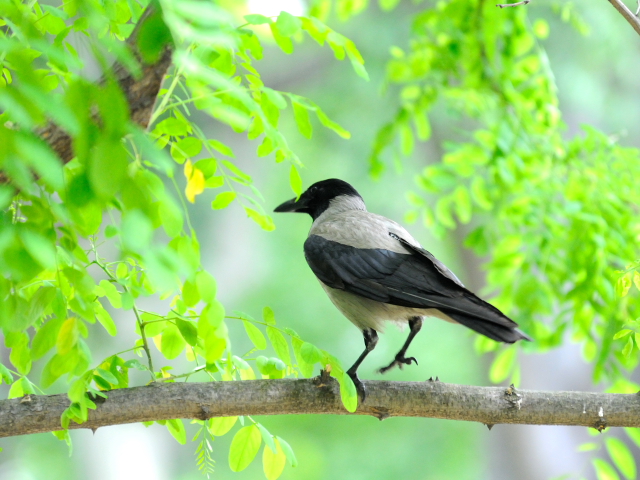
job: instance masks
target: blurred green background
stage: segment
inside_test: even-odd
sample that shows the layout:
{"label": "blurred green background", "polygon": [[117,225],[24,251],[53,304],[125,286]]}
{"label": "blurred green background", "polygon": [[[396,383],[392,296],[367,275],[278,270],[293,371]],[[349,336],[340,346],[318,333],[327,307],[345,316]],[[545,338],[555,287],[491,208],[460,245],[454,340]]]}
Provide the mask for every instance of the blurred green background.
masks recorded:
{"label": "blurred green background", "polygon": [[[286,467],[281,479],[544,479],[571,473],[573,478],[592,478],[587,453],[578,453],[575,448],[590,437],[584,428],[499,426],[490,431],[483,425],[430,419],[391,418],[381,422],[374,418],[321,416],[289,416],[258,419],[272,432],[289,441],[299,460],[298,468]],[[412,159],[388,169],[379,182],[369,177],[367,160],[374,135],[397,108],[395,91],[382,92],[385,65],[391,45],[406,46],[412,15],[426,6],[403,1],[392,13],[382,13],[375,3],[365,13],[342,24],[334,22],[335,29],[354,40],[364,56],[371,81],[367,83],[355,75],[347,62],[336,62],[331,51],[308,41],[298,46],[291,57],[271,46],[259,64],[266,86],[310,97],[353,135],[348,141],[323,128],[315,128],[312,141],[299,135],[291,118],[284,118],[283,130],[306,167],[302,172],[305,185],[333,176],[351,182],[366,200],[369,210],[400,221],[408,207],[405,192],[413,187],[415,173],[440,158],[442,141],[465,134],[452,128],[455,119],[442,107],[432,117],[433,139],[417,147]],[[311,222],[303,215],[274,215],[277,230],[269,234],[247,219],[238,205],[213,213],[209,206],[214,194],[206,192],[190,210],[201,242],[204,266],[219,280],[220,299],[229,310],[239,309],[259,318],[263,305],[272,306],[280,325],[290,327],[349,366],[362,350],[362,335],[332,306],[304,261],[302,246]],[[575,135],[583,122],[620,137],[623,145],[640,147],[640,108],[635,100],[640,89],[639,38],[607,1],[584,0],[576,5],[592,33],[586,36],[560,18],[559,3],[538,0],[527,6],[531,19],[546,18],[552,27],[549,38],[543,42],[556,78],[567,137]],[[70,458],[65,444],[46,434],[0,440],[0,479],[138,479],[181,480],[202,478],[194,463],[195,442],[182,447],[160,426],[126,425],[72,433],[74,452]],[[473,349],[473,333],[454,325],[429,319],[410,349],[421,364],[387,374],[387,379],[421,381],[436,375],[446,382],[488,386],[488,358],[478,358]],[[250,174],[264,197],[267,211],[293,196],[288,186],[288,165],[271,166],[272,158],[258,159],[255,154],[257,144],[204,116],[198,121],[208,134],[234,147],[238,165]],[[522,387],[528,389],[592,389],[590,367],[581,360],[579,350],[568,343],[559,350],[522,359]],[[452,269],[473,290],[481,293],[483,284],[482,262],[462,248],[463,231],[437,242],[420,223],[407,226],[416,239]],[[360,370],[362,379],[381,378],[374,370],[390,361],[407,334],[390,327]],[[215,440],[216,479],[264,479],[259,460],[239,475],[229,471],[227,456],[231,435]],[[250,6],[253,13],[276,14],[282,9],[302,14],[300,2],[254,1]],[[238,353],[251,349],[241,327],[229,320],[230,336]],[[104,354],[111,353],[110,338],[104,334]],[[3,358],[9,352],[0,346]],[[119,326],[129,321],[120,317]]]}

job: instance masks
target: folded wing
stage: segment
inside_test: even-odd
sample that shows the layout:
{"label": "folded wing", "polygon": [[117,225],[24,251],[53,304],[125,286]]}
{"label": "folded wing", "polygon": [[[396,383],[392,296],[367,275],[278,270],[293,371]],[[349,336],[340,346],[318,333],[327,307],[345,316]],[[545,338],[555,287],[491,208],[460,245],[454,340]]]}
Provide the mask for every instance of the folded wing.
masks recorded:
{"label": "folded wing", "polygon": [[317,277],[329,287],[342,290],[380,302],[412,308],[429,309],[438,309],[456,321],[494,340],[511,343],[528,337],[517,329],[517,324],[503,314],[499,310],[468,291],[451,271],[426,250],[412,245],[396,235],[390,234],[405,247],[407,253],[399,253],[384,249],[362,249],[332,241],[318,235],[310,235],[304,246],[305,256],[310,267]]}

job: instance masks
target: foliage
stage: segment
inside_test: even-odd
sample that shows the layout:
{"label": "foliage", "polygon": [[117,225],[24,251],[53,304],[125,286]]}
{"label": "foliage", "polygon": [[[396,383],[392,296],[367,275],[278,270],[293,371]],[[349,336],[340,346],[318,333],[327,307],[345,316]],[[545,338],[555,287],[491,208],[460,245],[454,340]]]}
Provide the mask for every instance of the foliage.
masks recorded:
{"label": "foliage", "polygon": [[[210,2],[162,1],[163,16],[156,15],[141,28],[138,44],[143,59],[154,61],[169,38],[175,45],[175,64],[159,97],[148,135],[132,122],[123,93],[108,71],[108,53],[135,73],[140,68],[122,43],[144,11],[145,4],[120,0],[100,5],[90,1],[66,2],[59,6],[1,1],[3,87],[0,96],[4,112],[0,117],[0,166],[11,182],[0,186],[0,206],[3,210],[0,249],[0,321],[13,369],[1,365],[1,378],[11,386],[9,398],[44,391],[64,376],[71,405],[62,417],[62,426],[84,422],[97,397],[106,397],[109,390],[129,387],[129,369],[145,371],[150,381],[169,381],[196,376],[214,381],[312,375],[318,362],[341,382],[345,406],[354,411],[357,400],[352,382],[334,357],[306,342],[292,330],[278,327],[272,309],[265,307],[262,322],[242,313],[230,316],[216,297],[216,279],[202,268],[199,239],[190,221],[185,200],[193,203],[205,189],[219,189],[211,207],[218,211],[238,201],[249,218],[266,231],[275,228],[249,175],[235,164],[232,148],[209,137],[190,118],[194,110],[203,111],[253,140],[262,138],[257,150],[259,157],[273,154],[277,163],[288,162],[291,187],[296,195],[301,194],[300,162],[279,129],[280,113],[290,105],[302,135],[312,137],[311,113],[323,125],[345,138],[350,134],[307,98],[267,87],[251,63],[262,58],[262,40],[254,27],[267,24],[274,41],[288,54],[306,33],[321,46],[327,44],[340,60],[348,56],[358,76],[368,77],[355,44],[313,17],[295,17],[283,11],[276,19],[248,14],[244,20]],[[286,460],[295,465],[294,453],[283,439],[272,436],[256,422],[237,431],[230,452],[230,466],[237,472],[251,463],[263,439],[267,447],[262,460],[267,478],[278,478]],[[76,157],[64,166],[34,129],[53,121],[71,135]],[[219,419],[202,422],[197,461],[204,474],[212,472],[211,441],[231,428],[235,422]],[[69,37],[85,36],[104,73],[104,81],[97,84],[84,79],[81,68],[88,59],[79,57]],[[132,344],[117,343],[118,352],[95,360],[89,342],[102,336],[101,329],[118,338],[134,329],[138,339]],[[233,354],[226,321],[242,322],[255,348],[240,356]],[[181,420],[161,421],[180,444],[186,442],[186,432]],[[189,372],[172,374],[169,361],[183,355],[194,365]],[[165,311],[147,311],[140,306],[141,299],[152,296],[165,300]],[[124,310],[131,322],[119,326],[112,319],[112,310]],[[153,366],[154,347],[163,355],[162,364]],[[44,364],[39,380],[32,373],[33,363]],[[255,355],[267,347],[267,337],[275,356]],[[185,187],[176,172],[175,164],[182,165]],[[57,435],[70,442],[67,431]],[[33,183],[32,171],[40,177]]]}
{"label": "foliage", "polygon": [[[371,154],[372,174],[379,175],[384,168],[383,153],[391,151],[396,157],[412,155],[415,140],[426,141],[431,138],[430,112],[441,105],[455,113],[466,131],[457,142],[444,142],[442,161],[426,167],[417,180],[420,193],[408,194],[413,207],[407,214],[408,221],[420,219],[439,236],[463,223],[472,226],[464,245],[487,258],[487,290],[498,292],[491,302],[514,317],[536,341],[503,348],[495,357],[490,373],[491,380],[519,382],[518,349],[542,352],[559,345],[567,338],[582,345],[583,357],[594,365],[594,381],[611,381],[610,391],[624,393],[637,392],[640,386],[628,379],[638,362],[637,324],[640,313],[636,302],[624,298],[635,281],[637,299],[640,280],[638,257],[637,239],[640,231],[637,209],[640,199],[636,179],[640,174],[639,151],[617,145],[616,139],[585,125],[583,135],[567,140],[560,135],[563,128],[554,81],[544,49],[536,40],[548,36],[549,26],[542,18],[530,23],[525,9],[500,10],[486,1],[451,0],[416,15],[408,50],[393,47],[387,69],[387,83],[399,86],[400,107],[393,119],[379,130]],[[628,478],[635,478],[635,464],[624,443],[607,437],[606,447],[614,463]],[[500,345],[479,335],[475,341],[479,352],[495,351]],[[612,467],[600,458],[593,463],[599,478],[607,478]],[[568,9],[563,15],[576,17]]]}

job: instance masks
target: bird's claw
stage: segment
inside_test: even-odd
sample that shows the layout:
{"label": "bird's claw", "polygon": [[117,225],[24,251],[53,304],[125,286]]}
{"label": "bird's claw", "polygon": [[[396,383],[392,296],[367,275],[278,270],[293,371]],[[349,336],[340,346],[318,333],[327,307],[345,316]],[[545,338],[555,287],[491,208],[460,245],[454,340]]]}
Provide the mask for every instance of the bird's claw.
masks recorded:
{"label": "bird's claw", "polygon": [[386,373],[389,370],[396,366],[402,369],[404,365],[411,365],[413,361],[417,366],[419,361],[414,357],[395,356],[397,357],[388,365],[379,369],[378,372],[382,374]]}
{"label": "bird's claw", "polygon": [[360,402],[360,403],[364,403],[366,396],[366,390],[364,385],[357,375],[358,374],[354,373],[347,372],[347,373],[352,380],[356,388]]}

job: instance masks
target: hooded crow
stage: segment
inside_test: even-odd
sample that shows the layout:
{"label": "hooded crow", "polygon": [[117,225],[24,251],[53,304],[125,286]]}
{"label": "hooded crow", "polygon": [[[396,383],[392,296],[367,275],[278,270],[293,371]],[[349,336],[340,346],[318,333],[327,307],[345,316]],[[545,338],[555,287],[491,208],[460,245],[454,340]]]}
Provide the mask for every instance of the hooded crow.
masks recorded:
{"label": "hooded crow", "polygon": [[365,350],[347,372],[364,398],[364,388],[357,375],[357,368],[376,345],[385,320],[409,325],[410,331],[406,341],[391,363],[379,370],[382,374],[394,367],[418,363],[415,358],[405,356],[410,343],[421,328],[424,317],[434,317],[463,325],[496,341],[512,343],[522,339],[531,339],[517,328],[517,324],[492,305],[479,298],[465,287],[453,272],[426,250],[400,225],[382,216],[368,212],[362,198],[350,184],[338,179],[328,179],[314,184],[297,199],[289,200],[276,208],[274,212],[297,212],[309,214],[314,221],[304,246],[305,259],[332,302],[364,335]]}

